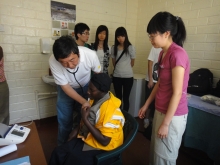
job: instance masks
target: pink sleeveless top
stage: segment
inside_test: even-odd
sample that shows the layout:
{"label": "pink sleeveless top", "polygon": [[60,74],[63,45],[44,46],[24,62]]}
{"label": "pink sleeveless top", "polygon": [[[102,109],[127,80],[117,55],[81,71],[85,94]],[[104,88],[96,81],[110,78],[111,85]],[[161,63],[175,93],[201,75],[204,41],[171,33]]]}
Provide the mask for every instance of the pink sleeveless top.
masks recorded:
{"label": "pink sleeveless top", "polygon": [[3,57],[0,61],[0,82],[2,82],[6,81],[5,75],[4,72],[4,62]]}

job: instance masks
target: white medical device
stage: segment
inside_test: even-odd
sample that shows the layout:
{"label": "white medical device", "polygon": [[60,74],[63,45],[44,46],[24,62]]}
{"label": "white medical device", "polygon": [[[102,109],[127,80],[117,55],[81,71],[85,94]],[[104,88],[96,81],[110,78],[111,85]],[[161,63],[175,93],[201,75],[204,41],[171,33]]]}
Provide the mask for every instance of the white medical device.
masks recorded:
{"label": "white medical device", "polygon": [[30,131],[30,129],[26,127],[17,125],[17,124],[12,125],[14,126],[8,127],[8,126],[1,123],[0,124],[0,137],[1,135],[0,142],[0,146],[14,144],[18,144],[24,142],[28,135]]}

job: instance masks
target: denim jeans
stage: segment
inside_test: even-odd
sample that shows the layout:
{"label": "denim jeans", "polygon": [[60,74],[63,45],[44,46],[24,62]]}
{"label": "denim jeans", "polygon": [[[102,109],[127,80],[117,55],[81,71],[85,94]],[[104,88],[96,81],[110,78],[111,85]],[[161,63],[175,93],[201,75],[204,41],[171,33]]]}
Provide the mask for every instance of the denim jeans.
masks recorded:
{"label": "denim jeans", "polygon": [[[68,96],[62,89],[60,86],[57,86],[58,95],[57,96],[57,110],[58,128],[58,145],[64,144],[68,139],[68,137],[70,133],[73,128],[73,122],[74,124],[77,123],[78,125],[81,119],[81,114],[80,112],[81,108],[81,104],[76,101]],[[88,98],[87,93],[88,88],[88,84],[81,89],[81,88],[74,89],[77,93],[86,99]],[[73,113],[76,112],[77,112],[77,117],[75,118],[73,118]],[[83,88],[83,92],[82,90]]]}

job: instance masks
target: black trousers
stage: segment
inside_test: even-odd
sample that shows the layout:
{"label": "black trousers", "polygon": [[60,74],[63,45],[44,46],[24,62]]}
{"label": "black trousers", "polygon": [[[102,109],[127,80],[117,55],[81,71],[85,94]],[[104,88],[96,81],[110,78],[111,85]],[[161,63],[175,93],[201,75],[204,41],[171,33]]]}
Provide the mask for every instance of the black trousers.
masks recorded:
{"label": "black trousers", "polygon": [[0,82],[0,123],[2,123],[8,125],[9,125],[9,88],[7,82],[8,81],[3,81],[5,82]]}
{"label": "black trousers", "polygon": [[52,153],[49,163],[49,165],[94,165],[95,163],[95,156],[106,151],[100,150],[96,150],[82,151],[82,150],[84,143],[81,139],[77,138],[73,138],[72,140],[62,145],[55,148]]}
{"label": "black trousers", "polygon": [[[153,119],[155,110],[155,98],[151,103],[148,108],[150,109],[150,110],[148,118],[149,118]],[[151,93],[155,85],[155,82],[154,85],[153,87],[149,89],[148,86],[148,82],[150,81],[146,81],[145,92],[145,100],[147,100]]]}
{"label": "black trousers", "polygon": [[123,101],[123,110],[128,111],[129,109],[129,98],[130,94],[133,84],[133,77],[129,78],[123,78],[113,77],[113,83],[116,96],[118,98]]}

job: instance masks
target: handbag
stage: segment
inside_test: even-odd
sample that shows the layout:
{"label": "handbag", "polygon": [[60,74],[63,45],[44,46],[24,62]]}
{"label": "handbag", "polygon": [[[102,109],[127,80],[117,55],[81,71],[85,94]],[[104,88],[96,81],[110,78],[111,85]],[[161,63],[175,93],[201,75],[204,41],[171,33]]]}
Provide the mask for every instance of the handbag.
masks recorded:
{"label": "handbag", "polygon": [[125,50],[123,50],[119,58],[116,60],[114,68],[112,74],[111,73],[110,77],[112,80],[113,83],[113,76],[116,65],[121,58],[125,52]]}
{"label": "handbag", "polygon": [[220,97],[220,80],[219,80],[216,85],[216,86],[213,90],[213,95],[219,97]]}

